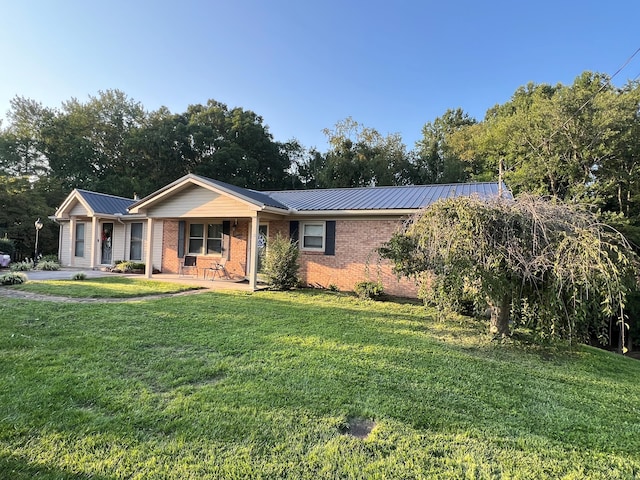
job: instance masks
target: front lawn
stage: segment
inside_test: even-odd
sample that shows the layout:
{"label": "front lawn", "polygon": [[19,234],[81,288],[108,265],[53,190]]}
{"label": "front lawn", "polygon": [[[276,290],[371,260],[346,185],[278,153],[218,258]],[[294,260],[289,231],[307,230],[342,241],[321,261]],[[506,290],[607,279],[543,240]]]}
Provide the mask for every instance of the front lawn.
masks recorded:
{"label": "front lawn", "polygon": [[[423,306],[365,302],[340,294],[308,292],[206,293],[193,296],[101,305],[56,303],[5,299],[0,326],[0,478],[88,479],[317,478],[521,478],[634,478],[640,475],[640,362],[595,349],[491,344],[482,325],[462,317],[437,322]],[[358,430],[356,426],[373,427],[369,435]]]}

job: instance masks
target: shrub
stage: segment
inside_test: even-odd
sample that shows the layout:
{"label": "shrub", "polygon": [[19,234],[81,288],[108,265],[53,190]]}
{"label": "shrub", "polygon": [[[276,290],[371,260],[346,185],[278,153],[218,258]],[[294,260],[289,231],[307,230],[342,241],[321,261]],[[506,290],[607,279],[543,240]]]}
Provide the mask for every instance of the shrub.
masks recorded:
{"label": "shrub", "polygon": [[71,280],[82,281],[82,280],[86,280],[87,277],[85,273],[81,272],[76,272],[71,278]]}
{"label": "shrub", "polygon": [[328,290],[332,292],[339,292],[339,287],[333,283],[328,285]]}
{"label": "shrub", "polygon": [[379,282],[366,281],[362,281],[355,284],[354,289],[355,293],[362,299],[370,299],[375,300],[381,297],[384,293],[384,289],[383,285]]}
{"label": "shrub", "polygon": [[293,242],[279,234],[269,242],[264,261],[263,272],[272,288],[278,290],[288,290],[294,287],[298,284],[298,272],[299,268],[298,259],[299,252],[297,242]]}
{"label": "shrub", "polygon": [[130,272],[137,270],[145,270],[145,263],[130,261],[121,261],[116,264],[113,270],[114,271],[125,273]]}
{"label": "shrub", "polygon": [[32,260],[28,259],[21,262],[16,262],[11,264],[9,269],[13,272],[25,271],[29,271],[33,270],[34,266],[34,264]]}
{"label": "shrub", "polygon": [[57,261],[45,260],[41,260],[35,267],[36,270],[49,271],[56,271],[60,269],[60,265]]}
{"label": "shrub", "polygon": [[13,285],[25,283],[28,280],[25,274],[17,272],[10,272],[0,276],[0,285]]}
{"label": "shrub", "polygon": [[41,257],[40,262],[46,261],[49,262],[54,262],[60,264],[59,258],[58,255],[54,254],[48,254]]}

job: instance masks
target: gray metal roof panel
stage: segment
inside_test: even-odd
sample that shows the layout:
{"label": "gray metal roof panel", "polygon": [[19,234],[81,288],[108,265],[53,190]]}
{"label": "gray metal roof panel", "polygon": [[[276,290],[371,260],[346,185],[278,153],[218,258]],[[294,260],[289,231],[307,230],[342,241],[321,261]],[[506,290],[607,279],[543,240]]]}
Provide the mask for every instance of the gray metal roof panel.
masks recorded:
{"label": "gray metal roof panel", "polygon": [[[498,195],[498,182],[493,182],[480,183],[404,186],[370,187],[326,189],[278,191],[264,192],[282,204],[298,211],[370,210],[419,209],[427,206],[440,199],[461,196],[467,196],[476,195],[482,198]],[[503,186],[505,195],[511,196],[510,192]]]}
{"label": "gray metal roof panel", "polygon": [[261,192],[237,186],[206,177],[199,177],[206,181],[221,188],[222,189],[244,197],[267,206],[288,210],[287,206],[269,195],[265,192]]}
{"label": "gray metal roof panel", "polygon": [[128,215],[127,208],[133,204],[135,200],[128,198],[121,197],[78,189],[77,191],[93,211],[97,214],[120,215]]}

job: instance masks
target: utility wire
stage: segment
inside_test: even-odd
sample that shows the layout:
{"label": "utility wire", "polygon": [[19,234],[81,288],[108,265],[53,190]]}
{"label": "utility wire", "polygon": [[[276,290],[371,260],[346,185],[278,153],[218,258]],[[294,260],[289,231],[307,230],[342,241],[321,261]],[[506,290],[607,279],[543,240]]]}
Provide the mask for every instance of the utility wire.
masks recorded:
{"label": "utility wire", "polygon": [[[597,95],[603,91],[611,82],[632,60],[640,51],[640,46],[609,79],[608,81],[603,83],[596,93],[594,94],[581,106],[559,127],[546,139],[545,139],[536,147],[534,147],[535,153],[541,157],[543,156],[537,151],[549,141],[565,127],[572,120],[590,103],[595,99]],[[640,72],[633,80],[634,81],[640,76]],[[532,147],[534,146],[530,143]]]}

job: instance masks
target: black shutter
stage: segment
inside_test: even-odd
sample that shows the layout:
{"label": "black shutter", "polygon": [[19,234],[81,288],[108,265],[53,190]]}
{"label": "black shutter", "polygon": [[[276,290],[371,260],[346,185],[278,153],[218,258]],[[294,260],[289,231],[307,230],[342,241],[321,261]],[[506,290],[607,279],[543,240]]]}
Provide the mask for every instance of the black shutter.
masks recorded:
{"label": "black shutter", "polygon": [[289,231],[290,236],[290,240],[294,242],[298,242],[299,240],[299,221],[290,221],[290,233]]}
{"label": "black shutter", "polygon": [[186,221],[178,221],[178,244],[177,246],[178,258],[183,258],[184,256],[185,239]]}
{"label": "black shutter", "polygon": [[325,250],[324,255],[335,255],[335,235],[336,221],[326,221],[326,229],[325,246]]}
{"label": "black shutter", "polygon": [[229,253],[230,245],[230,221],[222,221],[222,231],[223,235],[222,246],[223,250],[222,253],[222,257],[228,260],[230,252]]}

